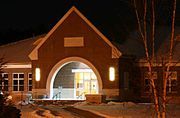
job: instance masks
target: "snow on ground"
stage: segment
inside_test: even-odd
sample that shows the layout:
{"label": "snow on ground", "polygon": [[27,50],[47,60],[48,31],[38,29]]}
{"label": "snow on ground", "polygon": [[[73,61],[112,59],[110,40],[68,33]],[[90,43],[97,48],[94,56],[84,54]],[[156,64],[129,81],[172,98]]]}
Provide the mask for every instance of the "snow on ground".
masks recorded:
{"label": "snow on ground", "polygon": [[[108,118],[152,118],[152,117],[154,113],[153,106],[152,104],[144,103],[145,104],[141,103],[138,104],[130,102],[111,102],[99,104],[96,104],[84,102],[78,102],[71,106],[74,106],[76,108],[89,111],[105,117]],[[73,118],[72,115],[63,109],[63,108],[67,106],[57,105],[48,105],[44,106],[39,106],[39,108],[44,109],[43,115],[49,115],[50,118],[61,118],[61,117],[66,118]],[[174,105],[170,104],[172,105],[167,105],[167,117],[170,118],[180,118],[180,105]],[[22,107],[22,118],[34,118],[34,116],[37,116],[39,118],[37,115],[37,109],[32,108],[30,105],[27,105]],[[53,112],[55,112],[55,116],[53,117]],[[30,117],[27,117],[28,116]]]}
{"label": "snow on ground", "polygon": [[[130,102],[119,103],[117,102],[110,102],[106,104],[98,104],[100,105],[95,104],[83,103],[82,104],[78,103],[74,105],[77,108],[90,111],[91,112],[104,116],[108,118],[152,118],[152,117],[154,114],[153,105],[151,104],[137,104]],[[180,116],[180,105],[168,105],[168,113],[167,111],[168,118],[179,118]]]}

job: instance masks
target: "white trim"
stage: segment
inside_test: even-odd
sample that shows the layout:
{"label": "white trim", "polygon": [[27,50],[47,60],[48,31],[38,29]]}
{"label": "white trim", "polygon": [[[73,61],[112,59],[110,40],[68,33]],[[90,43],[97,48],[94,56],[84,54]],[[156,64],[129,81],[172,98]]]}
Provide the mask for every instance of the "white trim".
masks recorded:
{"label": "white trim", "polygon": [[30,64],[5,64],[7,65],[3,65],[3,68],[7,69],[16,68],[32,68],[32,65]]}
{"label": "white trim", "polygon": [[95,74],[97,78],[98,82],[98,91],[101,95],[103,86],[102,84],[102,80],[100,75],[98,71],[92,63],[87,60],[80,57],[69,57],[67,58],[66,58],[58,62],[51,70],[48,76],[46,84],[46,90],[49,97],[50,95],[50,100],[53,96],[53,84],[55,77],[57,73],[62,67],[68,63],[73,62],[81,62],[85,64],[91,68]]}
{"label": "white trim", "polygon": [[81,72],[93,72],[92,69],[72,69],[72,73]]}
{"label": "white trim", "polygon": [[33,50],[29,55],[29,58],[32,60],[38,60],[38,50],[43,44],[53,33],[66,19],[72,12],[74,12],[80,16],[95,32],[110,46],[112,47],[112,58],[119,58],[122,54],[109,40],[109,39],[102,34],[87,18],[77,9],[73,6],[59,21],[48,33],[42,40]]}
{"label": "white trim", "polygon": [[[17,91],[20,91],[20,87],[24,86],[23,87],[23,92],[24,90],[25,85],[23,84],[22,86],[19,81],[21,80],[25,81],[25,73],[12,73],[12,91],[14,91],[14,87],[17,87]],[[14,80],[17,80],[18,81],[17,85],[14,85]],[[24,78],[20,78],[19,75],[22,74],[24,75]],[[14,74],[18,74],[18,77],[16,78],[14,78]]]}

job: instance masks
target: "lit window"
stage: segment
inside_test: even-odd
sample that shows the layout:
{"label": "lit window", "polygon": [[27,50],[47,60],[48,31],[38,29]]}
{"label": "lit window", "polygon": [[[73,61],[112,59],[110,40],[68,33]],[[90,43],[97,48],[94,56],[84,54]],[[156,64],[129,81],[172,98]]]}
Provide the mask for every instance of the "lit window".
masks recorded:
{"label": "lit window", "polygon": [[76,84],[76,88],[83,88],[83,73],[75,73]]}
{"label": "lit window", "polygon": [[8,74],[7,73],[3,73],[1,74],[0,75],[0,90],[7,91],[8,91]]}
{"label": "lit window", "polygon": [[32,91],[32,73],[29,73],[28,76],[28,91]]}
{"label": "lit window", "polygon": [[109,70],[109,79],[110,81],[114,81],[115,79],[115,71],[114,67],[110,67]]}
{"label": "lit window", "polygon": [[166,72],[167,75],[168,73],[167,87],[166,91],[167,89],[167,93],[173,93],[177,92],[177,72],[173,71],[175,72],[167,72],[169,73]]}
{"label": "lit window", "polygon": [[24,91],[24,74],[22,73],[13,73],[13,91]]}
{"label": "lit window", "polygon": [[[150,84],[150,72],[145,72],[144,75],[144,79],[145,81],[144,82],[145,92],[152,92],[152,88]],[[157,80],[157,72],[152,72],[152,75],[155,83],[158,83],[156,82]]]}

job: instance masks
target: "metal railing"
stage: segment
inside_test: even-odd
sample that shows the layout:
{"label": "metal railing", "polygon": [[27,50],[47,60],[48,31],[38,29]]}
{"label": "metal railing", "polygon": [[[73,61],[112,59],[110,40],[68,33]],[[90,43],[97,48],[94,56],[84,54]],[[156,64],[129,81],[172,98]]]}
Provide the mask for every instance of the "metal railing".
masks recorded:
{"label": "metal railing", "polygon": [[55,99],[56,97],[56,101],[59,97],[60,100],[61,96],[61,92],[56,93],[52,98],[53,99]]}
{"label": "metal railing", "polygon": [[78,99],[83,96],[86,92],[82,92],[78,97],[77,95],[77,99]]}

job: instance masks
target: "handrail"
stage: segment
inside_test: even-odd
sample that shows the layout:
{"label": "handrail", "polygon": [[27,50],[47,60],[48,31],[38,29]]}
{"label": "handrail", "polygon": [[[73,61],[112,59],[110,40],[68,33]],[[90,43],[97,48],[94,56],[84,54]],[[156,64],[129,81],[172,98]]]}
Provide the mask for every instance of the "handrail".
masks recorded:
{"label": "handrail", "polygon": [[56,97],[57,100],[58,94],[60,99],[61,92],[59,92],[55,94],[52,98],[53,99]]}
{"label": "handrail", "polygon": [[87,92],[82,92],[78,97],[77,95],[77,99],[79,99],[82,95],[86,93]]}

